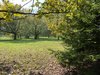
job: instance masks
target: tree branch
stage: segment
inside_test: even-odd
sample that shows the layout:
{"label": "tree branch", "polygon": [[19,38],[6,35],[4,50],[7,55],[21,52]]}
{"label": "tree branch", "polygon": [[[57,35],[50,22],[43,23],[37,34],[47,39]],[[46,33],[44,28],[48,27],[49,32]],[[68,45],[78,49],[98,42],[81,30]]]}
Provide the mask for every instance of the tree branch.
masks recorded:
{"label": "tree branch", "polygon": [[[13,20],[19,20],[27,18],[25,17],[21,18],[13,18]],[[0,18],[0,22],[2,20],[7,20],[4,18]]]}
{"label": "tree branch", "polygon": [[6,20],[4,18],[0,18],[0,20]]}
{"label": "tree branch", "polygon": [[[58,14],[62,13],[66,14],[68,12],[47,12],[35,13],[29,13],[16,11],[12,11],[4,10],[0,10],[0,12],[4,12],[9,13],[7,12],[11,13],[16,14],[29,15],[36,15],[43,14],[41,15],[52,14]],[[0,18],[0,20],[5,20],[5,18]],[[12,19],[15,20],[22,19],[24,18],[19,18],[17,19]]]}
{"label": "tree branch", "polygon": [[[39,13],[29,13],[16,11],[12,11],[4,10],[0,10],[0,12],[8,12],[17,14],[30,15],[39,15]],[[58,13],[56,14],[61,13],[68,13],[66,12],[41,12],[41,14],[51,14],[51,13],[55,14]]]}
{"label": "tree branch", "polygon": [[29,1],[23,5],[22,4],[21,8],[17,9],[20,10],[21,9],[26,5],[32,1],[33,0],[31,0]]}
{"label": "tree branch", "polygon": [[28,14],[32,14],[33,13],[28,13],[16,11],[12,11],[4,10],[0,10],[0,12],[6,12],[19,14],[26,14],[24,15]]}

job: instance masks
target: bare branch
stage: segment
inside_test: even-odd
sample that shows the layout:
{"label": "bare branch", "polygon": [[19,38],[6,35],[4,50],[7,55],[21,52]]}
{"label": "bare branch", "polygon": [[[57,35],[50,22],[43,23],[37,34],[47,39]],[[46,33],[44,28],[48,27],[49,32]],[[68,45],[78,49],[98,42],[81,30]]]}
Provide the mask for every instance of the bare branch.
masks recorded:
{"label": "bare branch", "polygon": [[21,8],[17,9],[19,10],[23,8],[25,6],[33,0],[31,0],[29,1],[23,5],[22,4]]}
{"label": "bare branch", "polygon": [[[33,11],[33,6],[31,11],[32,13]],[[33,0],[32,4],[34,4],[34,0]]]}

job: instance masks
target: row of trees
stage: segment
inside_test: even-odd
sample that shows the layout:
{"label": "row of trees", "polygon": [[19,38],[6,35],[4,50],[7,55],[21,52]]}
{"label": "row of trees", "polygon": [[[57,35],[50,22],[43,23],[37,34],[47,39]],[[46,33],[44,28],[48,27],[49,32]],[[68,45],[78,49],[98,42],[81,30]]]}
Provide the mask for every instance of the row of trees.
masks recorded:
{"label": "row of trees", "polygon": [[6,33],[12,34],[14,40],[15,40],[18,38],[16,37],[21,38],[21,37],[30,38],[32,36],[34,36],[34,39],[38,39],[40,34],[42,36],[47,36],[47,37],[51,35],[51,31],[49,30],[48,29],[46,25],[42,20],[43,19],[39,19],[36,17],[34,17],[34,18],[30,16],[24,19],[11,21],[9,22],[2,21],[0,27],[0,31]]}
{"label": "row of trees", "polygon": [[20,10],[21,8],[21,6],[16,4],[15,6],[13,3],[12,3],[4,1],[4,3],[2,4],[0,9],[2,10],[6,10],[9,12],[1,12],[0,15],[1,13],[1,18],[2,18],[4,19],[0,20],[0,31],[5,33],[9,33],[12,34],[14,40],[16,40],[18,36],[18,38],[20,38],[24,36],[25,38],[29,38],[30,36],[34,36],[34,39],[38,39],[39,37],[39,35],[46,36],[50,37],[49,36],[51,35],[51,31],[47,29],[49,28],[46,26],[45,17],[41,17],[41,18],[37,15],[33,16],[35,15],[32,16],[32,15],[29,16],[17,13],[12,13],[9,11],[14,11],[27,12],[27,13],[31,11],[27,9],[24,9]]}

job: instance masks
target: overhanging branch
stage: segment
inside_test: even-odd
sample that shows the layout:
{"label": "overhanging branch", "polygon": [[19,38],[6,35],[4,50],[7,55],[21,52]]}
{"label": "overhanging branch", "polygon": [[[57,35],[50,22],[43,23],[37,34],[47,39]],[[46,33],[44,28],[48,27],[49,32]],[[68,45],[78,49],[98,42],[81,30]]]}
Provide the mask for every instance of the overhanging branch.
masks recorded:
{"label": "overhanging branch", "polygon": [[12,11],[4,10],[0,10],[0,12],[6,12],[18,14],[24,14],[22,15],[26,14],[24,15],[28,14],[32,14],[33,13],[28,13],[16,11]]}
{"label": "overhanging branch", "polygon": [[[18,20],[25,19],[25,17],[21,18],[11,18],[14,20]],[[4,18],[0,18],[0,20],[7,20]]]}
{"label": "overhanging branch", "polygon": [[6,20],[4,18],[0,18],[0,20]]}
{"label": "overhanging branch", "polygon": [[[29,15],[39,15],[39,13],[29,13],[25,12],[13,11],[4,10],[0,10],[0,12],[6,12],[18,14]],[[55,13],[53,14],[58,13],[56,14],[61,13],[68,13],[66,12],[41,12],[41,14],[48,14]]]}
{"label": "overhanging branch", "polygon": [[[62,13],[66,14],[68,12],[47,12],[35,13],[30,13],[17,11],[12,11],[4,10],[0,10],[0,12],[3,12],[16,14],[29,15],[38,15],[43,14],[41,15],[52,14],[58,14]],[[0,18],[0,20],[5,20],[5,18]],[[12,19],[15,20],[19,20],[17,19]],[[19,19],[20,19],[20,18],[19,17]],[[21,19],[22,19],[22,18],[21,17]]]}

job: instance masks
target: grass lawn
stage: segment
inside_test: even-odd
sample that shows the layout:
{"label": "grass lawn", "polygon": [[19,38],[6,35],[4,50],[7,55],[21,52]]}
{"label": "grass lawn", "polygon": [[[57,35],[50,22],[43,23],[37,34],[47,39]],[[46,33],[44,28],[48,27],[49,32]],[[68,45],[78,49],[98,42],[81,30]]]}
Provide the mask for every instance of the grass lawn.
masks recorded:
{"label": "grass lawn", "polygon": [[17,68],[14,70],[16,71],[14,75],[17,75],[17,72],[18,70],[23,73],[24,70],[25,72],[29,70],[30,69],[41,69],[45,67],[52,59],[53,61],[54,56],[50,54],[50,51],[48,50],[64,50],[63,46],[62,45],[62,41],[57,41],[59,40],[52,38],[54,39],[50,38],[51,39],[45,38],[41,38],[38,40],[28,39],[20,40],[16,40],[14,41],[9,39],[5,40],[7,39],[1,39],[0,42],[0,65],[3,61],[4,66],[6,64],[11,65],[15,63],[17,64],[13,67]]}

